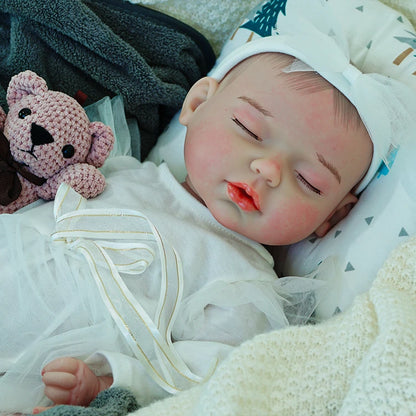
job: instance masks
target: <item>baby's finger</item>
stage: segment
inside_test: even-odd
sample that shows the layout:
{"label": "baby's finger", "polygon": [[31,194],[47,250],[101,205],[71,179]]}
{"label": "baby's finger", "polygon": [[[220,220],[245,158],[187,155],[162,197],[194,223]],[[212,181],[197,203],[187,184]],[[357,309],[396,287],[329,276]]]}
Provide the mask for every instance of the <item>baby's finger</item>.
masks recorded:
{"label": "baby's finger", "polygon": [[51,385],[53,386],[46,386],[44,390],[45,396],[47,396],[50,400],[56,404],[69,404],[71,399],[71,391],[66,389],[55,386]]}
{"label": "baby's finger", "polygon": [[46,410],[50,409],[55,406],[46,407],[38,406],[39,407],[35,407],[32,411],[32,414],[38,414]]}
{"label": "baby's finger", "polygon": [[52,372],[66,372],[74,374],[77,372],[78,368],[78,360],[74,358],[70,357],[62,357],[52,361],[45,366],[42,371],[42,373],[51,371]]}
{"label": "baby's finger", "polygon": [[70,373],[64,372],[52,371],[48,371],[43,373],[42,380],[46,387],[51,386],[58,387],[67,390],[74,388],[77,384],[77,380],[76,376]]}

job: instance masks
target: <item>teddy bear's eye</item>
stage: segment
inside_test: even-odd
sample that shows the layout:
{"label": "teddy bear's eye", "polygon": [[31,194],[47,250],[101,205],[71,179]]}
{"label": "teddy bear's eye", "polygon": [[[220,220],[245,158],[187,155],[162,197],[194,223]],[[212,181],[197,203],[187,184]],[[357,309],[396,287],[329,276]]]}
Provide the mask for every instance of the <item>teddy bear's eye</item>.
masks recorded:
{"label": "teddy bear's eye", "polygon": [[62,153],[64,158],[72,158],[75,152],[75,150],[73,146],[69,144],[66,144],[62,149]]}
{"label": "teddy bear's eye", "polygon": [[28,108],[24,108],[19,111],[18,116],[20,119],[24,119],[24,118],[32,113],[30,109]]}

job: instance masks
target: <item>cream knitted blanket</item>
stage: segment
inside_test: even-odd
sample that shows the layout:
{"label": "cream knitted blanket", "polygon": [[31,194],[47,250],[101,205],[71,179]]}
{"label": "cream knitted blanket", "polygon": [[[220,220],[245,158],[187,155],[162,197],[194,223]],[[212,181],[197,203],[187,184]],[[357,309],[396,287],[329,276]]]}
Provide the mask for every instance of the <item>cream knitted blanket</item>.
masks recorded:
{"label": "cream knitted blanket", "polygon": [[234,351],[206,384],[134,412],[134,416],[192,416],[213,415],[217,416],[270,415],[372,415],[416,415],[416,237],[394,250],[379,272],[370,291],[358,297],[352,307],[346,312],[316,326],[294,327],[258,336]]}

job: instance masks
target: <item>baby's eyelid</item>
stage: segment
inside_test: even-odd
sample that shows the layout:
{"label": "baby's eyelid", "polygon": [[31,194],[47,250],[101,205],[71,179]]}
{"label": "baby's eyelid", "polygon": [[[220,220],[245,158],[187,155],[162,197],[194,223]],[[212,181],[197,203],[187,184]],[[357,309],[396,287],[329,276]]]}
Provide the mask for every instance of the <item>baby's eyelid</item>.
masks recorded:
{"label": "baby's eyelid", "polygon": [[322,193],[319,189],[314,186],[307,180],[298,172],[296,172],[296,175],[299,181],[301,182],[309,189],[313,192],[319,195],[322,195]]}
{"label": "baby's eyelid", "polygon": [[244,131],[256,140],[258,141],[262,141],[262,139],[246,127],[240,120],[233,116],[232,121],[235,123]]}

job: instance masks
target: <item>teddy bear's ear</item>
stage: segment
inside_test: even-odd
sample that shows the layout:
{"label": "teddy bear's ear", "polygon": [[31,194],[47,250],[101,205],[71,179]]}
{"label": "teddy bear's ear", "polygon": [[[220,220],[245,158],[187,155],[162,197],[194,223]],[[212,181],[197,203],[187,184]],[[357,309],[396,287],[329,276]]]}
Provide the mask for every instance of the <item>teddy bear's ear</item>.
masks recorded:
{"label": "teddy bear's ear", "polygon": [[47,91],[48,89],[46,81],[35,73],[31,71],[27,70],[16,75],[12,77],[8,86],[7,93],[7,101],[10,106],[17,102],[27,95],[38,95]]}
{"label": "teddy bear's ear", "polygon": [[6,114],[3,109],[4,108],[0,107],[0,130],[3,131],[4,127],[4,123],[6,119]]}
{"label": "teddy bear's ear", "polygon": [[92,140],[90,151],[87,157],[86,162],[96,167],[101,167],[104,163],[109,154],[112,150],[115,138],[112,131],[110,127],[106,125],[101,122],[91,122],[89,127]]}

